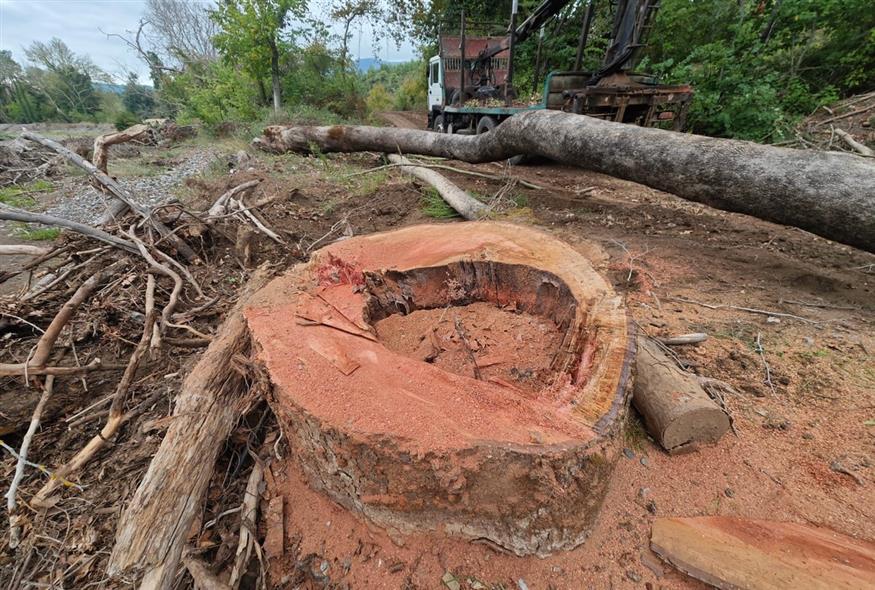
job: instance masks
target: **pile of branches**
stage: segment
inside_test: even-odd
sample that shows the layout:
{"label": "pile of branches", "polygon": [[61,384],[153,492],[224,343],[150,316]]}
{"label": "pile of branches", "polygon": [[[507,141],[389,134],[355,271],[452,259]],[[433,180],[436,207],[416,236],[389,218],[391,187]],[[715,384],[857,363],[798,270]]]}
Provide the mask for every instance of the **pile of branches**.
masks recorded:
{"label": "pile of branches", "polygon": [[0,142],[0,186],[7,186],[25,184],[42,177],[56,175],[63,160],[54,152],[41,146],[35,146],[19,138],[12,140]]}
{"label": "pile of branches", "polygon": [[822,106],[811,116],[802,121],[796,129],[795,138],[775,145],[783,145],[800,149],[813,149],[831,151],[841,151],[875,158],[875,152],[868,144],[875,142],[875,91],[846,99],[828,107]]}
{"label": "pile of branches", "polygon": [[[5,499],[10,528],[0,541],[0,568],[10,574],[9,587],[43,576],[43,581],[64,586],[87,575],[104,556],[64,565],[68,536],[76,532],[70,522],[89,517],[87,504],[56,508],[63,489],[82,491],[88,468],[100,454],[113,447],[124,426],[139,417],[166,415],[184,358],[211,344],[218,319],[232,304],[237,292],[227,286],[244,284],[253,263],[249,246],[253,234],[261,233],[276,241],[282,241],[257,211],[271,199],[248,202],[245,196],[260,184],[251,180],[226,192],[205,212],[192,211],[176,202],[149,209],[95,165],[57,143],[35,133],[23,132],[18,141],[32,141],[84,170],[110,198],[110,216],[105,223],[86,224],[0,205],[0,219],[42,224],[68,229],[57,246],[43,251],[20,270],[0,270],[0,285],[22,275],[28,278],[18,294],[0,299],[0,348],[4,362],[0,363],[0,437],[0,452],[15,459]],[[67,432],[58,433],[74,454],[52,463],[38,461],[31,453],[35,434],[65,410],[57,399],[104,388],[106,395],[64,420],[67,429],[100,419],[103,425],[89,440],[71,442]],[[39,551],[40,539],[62,536],[48,557]],[[45,475],[40,486],[23,498],[19,488],[39,485],[39,478],[24,478],[39,471]],[[133,468],[142,473],[150,454],[138,455]],[[46,510],[53,509],[55,529],[46,529]],[[234,469],[253,465],[245,454]],[[164,428],[157,417],[145,432]],[[129,486],[119,489],[119,504],[131,490]],[[265,420],[263,416],[251,430],[259,432]],[[41,442],[42,450],[55,446]],[[242,488],[231,494],[242,497]]]}

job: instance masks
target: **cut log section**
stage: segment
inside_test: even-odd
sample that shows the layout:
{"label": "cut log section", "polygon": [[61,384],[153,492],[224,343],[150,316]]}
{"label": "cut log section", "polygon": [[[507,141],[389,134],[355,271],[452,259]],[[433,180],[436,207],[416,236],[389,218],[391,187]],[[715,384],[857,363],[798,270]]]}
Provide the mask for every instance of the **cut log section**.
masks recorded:
{"label": "cut log section", "polygon": [[828,529],[797,524],[721,517],[701,517],[697,518],[658,518],[652,525],[651,548],[663,559],[692,577],[724,590],[871,590],[875,585],[875,544],[843,535]]}
{"label": "cut log section", "polygon": [[[526,227],[503,223],[474,222],[417,226],[340,241],[314,253],[311,260],[270,283],[245,311],[260,361],[264,363],[275,389],[270,401],[311,486],[378,525],[401,532],[439,529],[461,538],[484,539],[519,555],[543,555],[577,546],[585,540],[594,523],[621,448],[621,426],[628,400],[631,354],[628,321],[621,299],[581,254],[551,236]],[[387,322],[407,322],[435,315],[428,325],[445,325],[465,366],[453,371],[439,359],[424,363],[421,355],[390,350]],[[543,351],[542,384],[523,390],[533,372],[528,358],[501,365],[500,357],[514,352],[519,342],[493,349],[485,332],[473,333],[476,327],[523,317],[542,326],[536,334],[556,344]],[[480,371],[472,371],[474,348],[482,358]],[[462,313],[474,319],[458,330]]]}
{"label": "cut log section", "polygon": [[638,349],[636,364],[637,371],[634,388],[633,404],[644,418],[648,432],[672,455],[696,448],[699,444],[716,442],[730,427],[729,417],[705,392],[695,377],[683,371],[648,338],[642,336],[637,339]]}
{"label": "cut log section", "polygon": [[875,253],[875,164],[865,158],[849,154],[788,149],[735,140],[718,139],[611,122],[564,112],[543,110],[516,114],[491,132],[475,136],[451,135],[417,130],[358,126],[304,127],[270,126],[254,143],[259,148],[275,152],[308,150],[312,144],[324,152],[376,151],[439,156],[473,163],[504,160],[519,154],[536,155],[630,180],[723,210],[745,213],[772,222],[801,228],[824,237]]}
{"label": "cut log section", "polygon": [[241,294],[240,298],[206,351],[185,380],[176,399],[173,421],[134,496],[121,518],[108,568],[111,575],[135,572],[143,574],[141,589],[168,589],[173,583],[191,524],[201,508],[202,498],[211,477],[215,461],[227,437],[242,414],[243,409],[251,400],[247,395],[245,370],[239,366],[239,357],[248,358],[249,338],[242,310],[250,296],[266,283],[269,273],[263,268],[255,272]]}

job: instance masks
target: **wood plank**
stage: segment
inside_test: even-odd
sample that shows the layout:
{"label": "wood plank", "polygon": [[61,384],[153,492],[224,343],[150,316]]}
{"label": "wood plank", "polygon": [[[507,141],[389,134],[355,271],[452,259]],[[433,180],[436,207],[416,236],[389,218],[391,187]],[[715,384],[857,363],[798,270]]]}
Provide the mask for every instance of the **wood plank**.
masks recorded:
{"label": "wood plank", "polygon": [[720,517],[698,517],[694,518],[662,518],[654,520],[651,537],[651,548],[663,559],[688,575],[724,590],[870,590],[875,587],[875,544],[843,535],[829,529],[790,523]]}

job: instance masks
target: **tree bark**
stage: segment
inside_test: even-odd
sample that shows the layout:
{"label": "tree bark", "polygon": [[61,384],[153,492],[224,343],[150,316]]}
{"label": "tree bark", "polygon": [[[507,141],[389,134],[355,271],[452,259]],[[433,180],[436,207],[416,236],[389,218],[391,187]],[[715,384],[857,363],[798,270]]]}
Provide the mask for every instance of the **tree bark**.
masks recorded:
{"label": "tree bark", "polygon": [[273,103],[274,111],[278,113],[282,107],[281,84],[279,69],[279,53],[276,41],[272,39],[270,43],[271,57],[271,73],[272,83]]}
{"label": "tree bark", "polygon": [[272,152],[307,151],[312,143],[327,152],[379,151],[439,156],[474,163],[504,160],[519,154],[537,155],[633,181],[720,209],[748,214],[758,218],[795,227],[871,252],[875,251],[875,166],[865,158],[848,154],[788,149],[735,140],[719,139],[616,123],[558,111],[538,110],[515,115],[489,133],[473,136],[438,134],[425,131],[361,126],[301,127],[272,126],[265,129],[264,136],[255,140],[255,146]]}
{"label": "tree bark", "polygon": [[715,442],[731,427],[728,417],[718,405],[712,401],[693,376],[681,370],[652,342],[645,337],[638,337],[637,373],[634,385],[633,404],[643,416],[649,432],[670,455],[694,449],[698,444]]}
{"label": "tree bark", "polygon": [[198,513],[218,455],[247,402],[245,377],[235,365],[235,357],[246,354],[249,347],[248,331],[242,312],[250,296],[267,282],[269,272],[263,268],[254,273],[222,327],[183,384],[174,407],[174,419],[134,496],[121,518],[107,572],[114,575],[135,571],[143,573],[140,589],[168,589],[174,580],[191,524]]}

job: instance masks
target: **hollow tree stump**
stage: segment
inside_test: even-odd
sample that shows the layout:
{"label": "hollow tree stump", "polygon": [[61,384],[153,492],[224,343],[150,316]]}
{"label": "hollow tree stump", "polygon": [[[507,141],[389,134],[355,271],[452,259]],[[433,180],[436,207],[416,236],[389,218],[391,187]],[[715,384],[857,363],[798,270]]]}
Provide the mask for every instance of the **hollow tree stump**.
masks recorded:
{"label": "hollow tree stump", "polygon": [[[583,543],[596,518],[620,447],[617,434],[627,407],[631,356],[626,311],[611,287],[578,252],[551,237],[529,228],[501,223],[473,222],[413,227],[341,241],[315,252],[309,263],[299,265],[261,290],[245,312],[259,359],[265,365],[275,389],[271,403],[293,448],[294,458],[312,487],[383,527],[399,532],[436,529],[465,538],[484,538],[518,554],[544,555]],[[559,344],[547,354],[546,384],[534,391],[524,389],[525,362],[496,370],[495,357],[503,352],[479,348],[477,333],[488,334],[490,323],[472,315],[453,340],[435,342],[483,365],[481,381],[468,370],[458,373],[386,348],[382,320],[431,311],[450,326],[475,308],[541,323],[555,328]]]}

